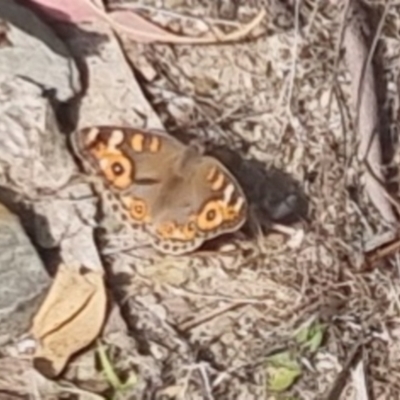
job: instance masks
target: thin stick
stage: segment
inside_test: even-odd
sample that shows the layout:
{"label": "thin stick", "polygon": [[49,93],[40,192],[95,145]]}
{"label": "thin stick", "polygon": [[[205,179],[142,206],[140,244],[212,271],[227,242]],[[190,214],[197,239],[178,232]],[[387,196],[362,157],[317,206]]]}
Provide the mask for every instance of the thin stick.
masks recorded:
{"label": "thin stick", "polygon": [[295,11],[295,32],[294,43],[292,49],[292,63],[291,68],[289,85],[288,94],[288,103],[287,101],[288,109],[288,113],[291,114],[291,106],[293,94],[294,83],[296,71],[297,63],[298,40],[300,34],[299,29],[299,11],[301,0],[296,0]]}

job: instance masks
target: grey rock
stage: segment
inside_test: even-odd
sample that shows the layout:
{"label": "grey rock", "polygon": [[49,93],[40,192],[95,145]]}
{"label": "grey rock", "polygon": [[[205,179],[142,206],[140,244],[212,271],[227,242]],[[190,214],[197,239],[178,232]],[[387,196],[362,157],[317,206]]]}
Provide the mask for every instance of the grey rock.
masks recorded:
{"label": "grey rock", "polygon": [[[71,100],[80,90],[80,82],[77,67],[67,48],[54,32],[31,11],[14,1],[0,2],[0,29],[2,33],[0,47],[0,146],[2,150],[0,157],[0,186],[17,194],[14,204],[25,200],[25,206],[31,210],[35,217],[35,207],[43,201],[43,196],[49,198],[67,184],[75,170],[75,166],[66,148],[65,139],[60,133],[48,100],[43,94],[44,90],[52,91],[54,99],[61,102]],[[51,282],[43,263],[22,226],[31,225],[34,221],[22,220],[9,210],[18,210],[11,201],[9,209],[3,206],[4,202],[0,206],[0,346],[26,332],[30,325],[33,315],[44,297]],[[52,233],[56,228],[41,227],[43,237],[45,228]],[[49,215],[48,224],[53,220]]]}
{"label": "grey rock", "polygon": [[27,235],[21,225],[19,218],[10,212],[7,208],[0,204],[0,344],[4,344],[11,339],[17,337],[26,331],[29,327],[32,315],[43,298],[51,281],[41,260]]}
{"label": "grey rock", "polygon": [[46,90],[54,90],[54,95],[57,100],[62,101],[68,100],[80,91],[79,71],[71,57],[67,48],[48,26],[41,21],[33,12],[13,1],[0,1],[0,19],[6,27],[5,32],[8,45],[1,46],[0,57],[0,76],[15,77],[23,77],[39,85]]}

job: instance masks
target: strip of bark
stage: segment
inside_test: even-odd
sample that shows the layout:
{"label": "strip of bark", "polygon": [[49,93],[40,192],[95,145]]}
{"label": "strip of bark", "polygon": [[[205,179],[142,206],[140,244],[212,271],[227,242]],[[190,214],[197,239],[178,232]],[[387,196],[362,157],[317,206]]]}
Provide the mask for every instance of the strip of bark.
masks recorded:
{"label": "strip of bark", "polygon": [[345,60],[351,76],[351,95],[353,104],[356,110],[355,129],[360,136],[360,144],[358,152],[359,158],[364,161],[367,167],[365,174],[365,189],[371,200],[387,223],[395,224],[397,220],[387,193],[385,189],[385,179],[382,169],[382,156],[380,138],[381,127],[379,117],[379,110],[374,72],[374,68],[369,56],[372,36],[367,21],[367,15],[359,0],[349,0],[349,4],[343,43],[345,51]]}

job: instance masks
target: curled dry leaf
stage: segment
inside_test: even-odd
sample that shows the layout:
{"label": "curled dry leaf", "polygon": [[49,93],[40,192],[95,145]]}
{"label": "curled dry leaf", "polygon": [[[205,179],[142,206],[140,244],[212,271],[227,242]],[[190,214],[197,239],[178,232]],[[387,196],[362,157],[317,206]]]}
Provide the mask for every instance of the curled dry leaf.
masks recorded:
{"label": "curled dry leaf", "polygon": [[33,321],[31,333],[38,343],[34,357],[36,367],[45,375],[54,377],[60,374],[71,356],[91,343],[98,335],[103,325],[106,309],[106,293],[102,273],[95,271],[61,265],[58,271],[52,286],[46,298]]}

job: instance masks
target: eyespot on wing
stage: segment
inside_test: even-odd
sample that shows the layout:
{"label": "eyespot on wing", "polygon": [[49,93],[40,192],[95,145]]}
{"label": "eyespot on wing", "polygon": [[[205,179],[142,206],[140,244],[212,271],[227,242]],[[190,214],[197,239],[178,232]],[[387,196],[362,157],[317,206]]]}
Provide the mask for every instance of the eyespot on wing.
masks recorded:
{"label": "eyespot on wing", "polygon": [[132,184],[134,177],[134,166],[132,162],[120,152],[110,152],[100,143],[97,148],[93,148],[90,152],[96,161],[100,170],[107,182],[116,188],[122,190],[128,188]]}
{"label": "eyespot on wing", "polygon": [[119,148],[124,139],[124,133],[122,129],[107,127],[88,127],[75,132],[71,139],[73,148],[77,154],[83,161],[84,167],[91,173],[99,172],[107,183],[117,189],[122,190],[127,188],[132,184],[135,174],[134,162],[127,158]]}

